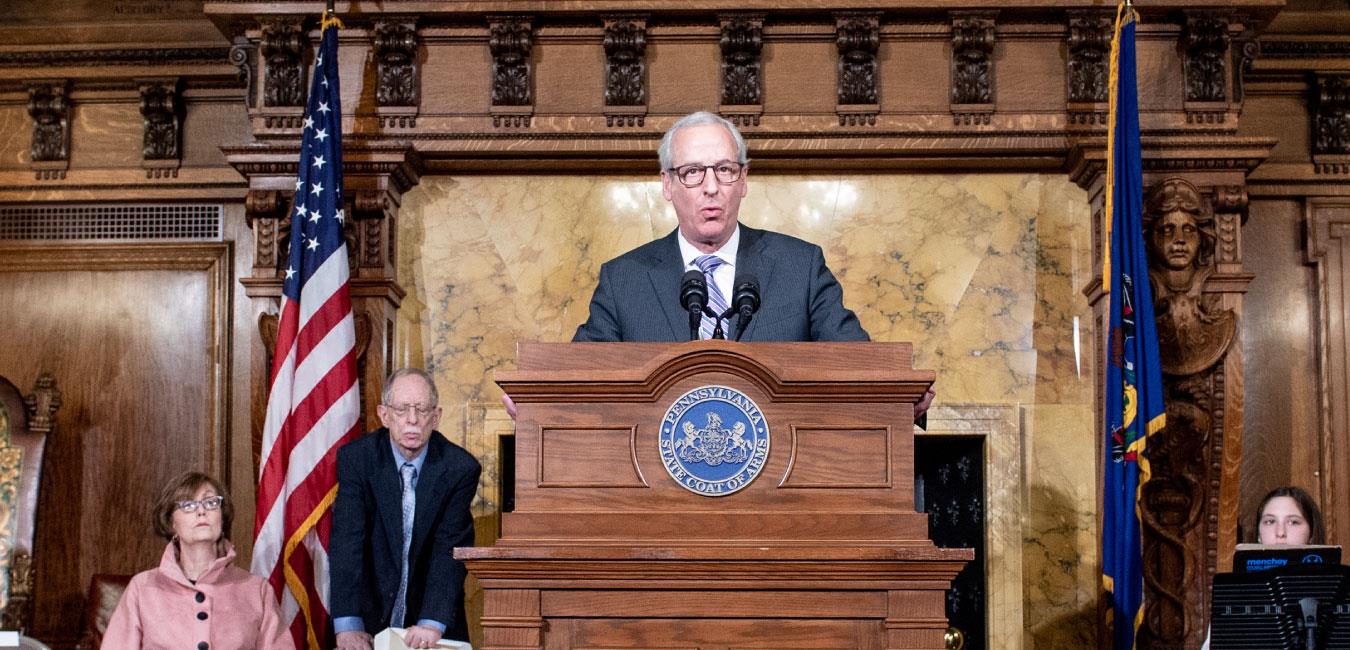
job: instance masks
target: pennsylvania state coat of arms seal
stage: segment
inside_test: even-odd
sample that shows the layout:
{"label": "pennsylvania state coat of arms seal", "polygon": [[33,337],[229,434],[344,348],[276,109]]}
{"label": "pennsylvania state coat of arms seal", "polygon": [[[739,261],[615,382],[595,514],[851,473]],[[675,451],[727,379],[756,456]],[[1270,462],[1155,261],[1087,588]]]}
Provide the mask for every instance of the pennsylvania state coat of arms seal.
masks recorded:
{"label": "pennsylvania state coat of arms seal", "polygon": [[724,386],[710,385],[690,390],[672,403],[661,422],[659,444],[663,464],[673,479],[688,490],[706,496],[725,496],[744,488],[758,475],[767,460],[770,443],[769,429],[762,413],[754,401],[738,390]]}

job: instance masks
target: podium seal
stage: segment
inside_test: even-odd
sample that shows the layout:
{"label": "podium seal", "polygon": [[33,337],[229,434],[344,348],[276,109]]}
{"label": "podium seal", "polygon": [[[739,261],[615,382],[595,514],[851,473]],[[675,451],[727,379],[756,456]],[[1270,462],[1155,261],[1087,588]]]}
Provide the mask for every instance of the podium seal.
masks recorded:
{"label": "podium seal", "polygon": [[706,496],[726,496],[742,489],[757,477],[767,460],[770,444],[768,424],[758,406],[744,393],[726,386],[710,385],[692,389],[674,401],[661,421],[658,442],[663,465],[674,480],[689,491]]}

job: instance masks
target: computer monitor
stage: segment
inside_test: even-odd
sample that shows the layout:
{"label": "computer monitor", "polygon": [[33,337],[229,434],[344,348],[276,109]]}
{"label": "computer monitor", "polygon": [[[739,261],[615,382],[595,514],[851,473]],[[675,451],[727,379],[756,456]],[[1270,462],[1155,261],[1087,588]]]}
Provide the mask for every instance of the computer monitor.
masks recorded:
{"label": "computer monitor", "polygon": [[1251,572],[1302,564],[1319,564],[1336,565],[1341,564],[1341,547],[1326,545],[1268,545],[1243,543],[1236,546],[1234,558],[1234,573]]}
{"label": "computer monitor", "polygon": [[1212,596],[1211,623],[1211,650],[1350,650],[1350,568],[1342,565],[1304,564],[1247,573],[1216,574]]}

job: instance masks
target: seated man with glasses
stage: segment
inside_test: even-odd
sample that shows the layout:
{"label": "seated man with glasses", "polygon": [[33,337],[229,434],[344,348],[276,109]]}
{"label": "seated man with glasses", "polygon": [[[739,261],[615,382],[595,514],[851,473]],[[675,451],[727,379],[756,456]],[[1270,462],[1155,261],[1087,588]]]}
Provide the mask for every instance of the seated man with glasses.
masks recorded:
{"label": "seated man with glasses", "polygon": [[[710,112],[697,112],[680,119],[665,133],[659,148],[663,196],[672,203],[679,221],[676,231],[603,264],[591,303],[589,319],[577,329],[573,341],[682,341],[690,338],[690,317],[681,304],[681,276],[694,269],[704,273],[709,295],[708,304],[718,312],[730,305],[737,278],[752,274],[759,282],[760,308],[743,332],[743,341],[865,341],[869,339],[854,313],[843,306],[842,289],[825,263],[821,247],[796,238],[738,224],[739,205],[747,190],[748,157],[744,139],[732,123]],[[720,324],[706,317],[701,337],[736,331],[736,315]]]}
{"label": "seated man with glasses", "polygon": [[474,527],[470,506],[477,488],[482,467],[473,456],[435,430],[441,414],[436,386],[424,370],[407,368],[394,372],[386,382],[377,412],[383,427],[343,446],[337,453],[337,491],[330,542],[331,608],[339,649],[371,650],[372,635],[388,627],[407,628],[403,641],[411,648],[431,648],[442,638],[468,641],[463,589],[467,570],[452,556],[453,548],[474,545]]}

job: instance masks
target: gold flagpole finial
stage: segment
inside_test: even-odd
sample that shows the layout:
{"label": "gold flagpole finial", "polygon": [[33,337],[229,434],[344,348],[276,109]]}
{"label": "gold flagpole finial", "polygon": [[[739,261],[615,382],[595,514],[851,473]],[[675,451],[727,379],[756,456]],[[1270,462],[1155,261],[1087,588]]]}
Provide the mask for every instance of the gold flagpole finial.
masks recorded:
{"label": "gold flagpole finial", "polygon": [[327,0],[326,6],[326,10],[321,19],[321,31],[330,26],[335,26],[340,29],[344,27],[341,21],[337,17],[335,11],[335,0]]}

